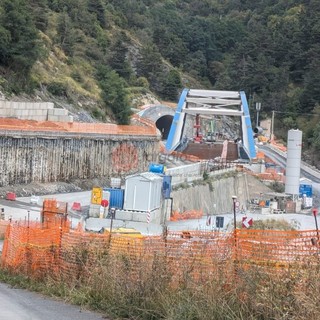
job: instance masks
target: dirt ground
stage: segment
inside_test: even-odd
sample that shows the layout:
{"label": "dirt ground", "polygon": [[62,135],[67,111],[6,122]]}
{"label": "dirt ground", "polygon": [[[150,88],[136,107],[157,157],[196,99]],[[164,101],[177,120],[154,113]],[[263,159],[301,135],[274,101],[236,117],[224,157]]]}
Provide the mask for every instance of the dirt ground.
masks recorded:
{"label": "dirt ground", "polygon": [[90,190],[94,187],[109,187],[110,183],[109,179],[93,179],[91,180],[75,180],[69,183],[65,182],[43,183],[34,183],[23,185],[13,185],[4,187],[0,187],[0,198],[5,198],[7,193],[11,192],[15,193],[17,197],[25,197],[33,195],[46,195],[51,194],[66,193],[84,191]]}

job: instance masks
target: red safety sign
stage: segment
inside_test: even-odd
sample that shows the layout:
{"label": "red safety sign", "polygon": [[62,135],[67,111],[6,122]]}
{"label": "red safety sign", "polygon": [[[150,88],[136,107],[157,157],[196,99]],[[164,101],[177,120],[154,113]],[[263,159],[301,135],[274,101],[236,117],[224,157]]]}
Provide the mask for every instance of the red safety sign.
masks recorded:
{"label": "red safety sign", "polygon": [[314,209],[313,207],[312,212],[315,218],[317,215],[318,211],[315,207]]}
{"label": "red safety sign", "polygon": [[105,208],[108,207],[109,203],[109,201],[105,199],[101,200],[101,206]]}
{"label": "red safety sign", "polygon": [[248,228],[252,226],[253,224],[253,220],[252,218],[244,217],[242,219],[242,227],[244,228]]}

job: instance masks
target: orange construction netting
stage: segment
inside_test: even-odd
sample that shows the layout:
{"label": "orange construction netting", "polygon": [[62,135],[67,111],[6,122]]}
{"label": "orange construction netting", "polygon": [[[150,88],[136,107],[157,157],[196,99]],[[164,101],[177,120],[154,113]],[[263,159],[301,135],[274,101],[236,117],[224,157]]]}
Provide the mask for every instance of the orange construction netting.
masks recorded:
{"label": "orange construction netting", "polygon": [[39,121],[29,120],[25,120],[5,118],[0,118],[0,126],[1,130],[26,131],[52,131],[56,132],[83,133],[89,133],[113,135],[156,135],[157,131],[156,127],[143,119],[136,119],[144,126],[134,125],[121,125],[101,123],[88,123],[66,122]]}
{"label": "orange construction netting", "polygon": [[181,213],[177,211],[173,211],[171,217],[170,216],[170,221],[175,221],[193,219],[198,219],[203,217],[203,210],[186,210],[188,211],[181,212]]}
{"label": "orange construction netting", "polygon": [[234,232],[200,231],[189,231],[169,232],[162,236],[152,236],[135,238],[122,235],[89,233],[76,230],[70,230],[68,226],[64,227],[51,225],[46,229],[43,224],[23,222],[19,223],[12,223],[7,227],[2,255],[2,265],[9,268],[22,270],[30,274],[40,275],[50,273],[54,274],[58,273],[68,278],[78,278],[93,270],[104,257],[120,257],[122,262],[126,261],[136,273],[141,272],[142,265],[151,267],[158,258],[166,262],[167,267],[174,271],[176,278],[182,277],[185,270],[195,279],[219,274],[227,270],[231,270],[234,264],[245,267],[251,266],[281,268],[312,266],[318,264],[320,251],[319,240],[319,234],[315,230],[303,231],[285,231],[238,229]]}
{"label": "orange construction netting", "polygon": [[43,224],[38,222],[29,222],[25,221],[12,223],[8,226],[6,231],[2,254],[2,260],[3,264],[14,268],[25,270],[30,273],[41,272],[41,271],[50,272],[59,267],[59,260],[58,260],[62,234],[69,231],[69,225],[64,227],[58,226],[56,227],[44,228]]}

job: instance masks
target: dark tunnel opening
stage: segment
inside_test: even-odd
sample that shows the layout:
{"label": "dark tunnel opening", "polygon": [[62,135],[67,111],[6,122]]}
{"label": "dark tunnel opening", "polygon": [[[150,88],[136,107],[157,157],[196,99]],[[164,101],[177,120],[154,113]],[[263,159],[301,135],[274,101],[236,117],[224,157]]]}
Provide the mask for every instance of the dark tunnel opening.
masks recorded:
{"label": "dark tunnel opening", "polygon": [[165,115],[161,117],[156,121],[156,126],[160,131],[162,136],[162,140],[167,140],[171,126],[173,120],[173,116],[171,115]]}

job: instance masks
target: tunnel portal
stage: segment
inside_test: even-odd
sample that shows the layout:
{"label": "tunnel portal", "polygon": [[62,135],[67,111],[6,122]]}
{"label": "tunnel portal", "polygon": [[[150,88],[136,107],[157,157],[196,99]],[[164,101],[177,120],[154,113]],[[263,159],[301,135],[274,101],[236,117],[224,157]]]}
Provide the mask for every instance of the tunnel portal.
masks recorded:
{"label": "tunnel portal", "polygon": [[165,115],[161,117],[156,121],[156,126],[159,130],[161,132],[162,140],[167,140],[170,130],[171,125],[173,120],[173,116],[171,115]]}

